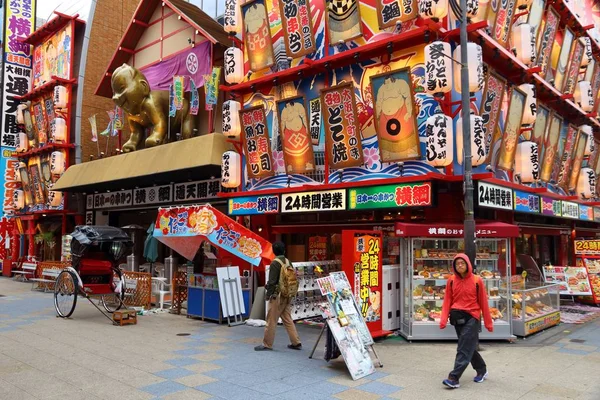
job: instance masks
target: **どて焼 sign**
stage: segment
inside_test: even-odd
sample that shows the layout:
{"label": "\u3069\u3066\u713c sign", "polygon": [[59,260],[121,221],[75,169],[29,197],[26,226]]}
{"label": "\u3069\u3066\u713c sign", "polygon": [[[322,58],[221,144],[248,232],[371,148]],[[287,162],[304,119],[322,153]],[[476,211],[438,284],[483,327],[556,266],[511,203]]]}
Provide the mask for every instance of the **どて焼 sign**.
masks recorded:
{"label": "\u3069\u3066\u713c sign", "polygon": [[340,190],[333,190],[317,192],[305,192],[301,193],[283,194],[281,197],[282,201],[282,213],[308,212],[321,211],[340,211],[346,209],[346,191],[342,189]]}
{"label": "\u3069\u3066\u713c sign", "polygon": [[507,188],[483,182],[478,182],[477,194],[478,204],[479,206],[499,209],[512,210],[513,208],[513,196],[512,189]]}
{"label": "\u3069\u3066\u713c sign", "polygon": [[242,128],[242,133],[247,162],[249,178],[260,178],[272,176],[274,172],[272,161],[268,127],[265,115],[264,106],[259,106],[253,107],[239,111]]}

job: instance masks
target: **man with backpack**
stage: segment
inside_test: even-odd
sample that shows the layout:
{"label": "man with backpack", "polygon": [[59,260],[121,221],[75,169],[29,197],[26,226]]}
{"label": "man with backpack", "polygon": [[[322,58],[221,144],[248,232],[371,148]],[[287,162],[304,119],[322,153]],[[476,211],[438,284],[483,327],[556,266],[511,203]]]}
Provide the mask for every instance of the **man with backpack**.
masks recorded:
{"label": "man with backpack", "polygon": [[270,265],[268,280],[266,286],[266,297],[268,300],[268,306],[265,330],[263,344],[255,347],[256,351],[272,350],[277,324],[280,317],[287,332],[291,343],[287,347],[296,350],[300,350],[302,346],[295,326],[291,314],[291,303],[293,299],[297,294],[299,285],[296,272],[291,263],[285,256],[285,245],[281,242],[275,242],[273,245],[273,251],[276,257]]}
{"label": "man with backpack", "polygon": [[489,332],[493,332],[493,323],[489,309],[488,300],[485,286],[481,278],[473,273],[473,269],[467,255],[461,253],[456,256],[453,261],[454,274],[448,279],[445,293],[440,322],[440,328],[444,329],[447,325],[448,318],[455,328],[458,338],[457,354],[455,359],[454,368],[443,382],[446,387],[453,389],[460,387],[459,380],[470,362],[477,374],[473,382],[482,383],[488,376],[486,364],[477,350],[482,316],[486,328]]}

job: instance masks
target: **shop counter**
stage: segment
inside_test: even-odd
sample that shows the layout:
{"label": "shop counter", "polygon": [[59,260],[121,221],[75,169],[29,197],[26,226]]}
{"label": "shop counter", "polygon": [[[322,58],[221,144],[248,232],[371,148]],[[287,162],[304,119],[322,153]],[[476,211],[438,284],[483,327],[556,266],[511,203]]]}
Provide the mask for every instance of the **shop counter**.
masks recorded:
{"label": "shop counter", "polygon": [[514,287],[511,291],[512,313],[512,330],[514,335],[524,337],[556,325],[560,322],[560,284],[553,284],[536,287],[528,285],[526,289],[516,289]]}
{"label": "shop counter", "polygon": [[[192,286],[188,286],[188,308],[187,313],[188,317],[195,317],[217,321],[222,324],[223,318],[221,310],[221,302],[219,290],[218,288],[209,288]],[[244,317],[248,317],[250,310],[250,289],[242,289],[242,294],[245,310]]]}

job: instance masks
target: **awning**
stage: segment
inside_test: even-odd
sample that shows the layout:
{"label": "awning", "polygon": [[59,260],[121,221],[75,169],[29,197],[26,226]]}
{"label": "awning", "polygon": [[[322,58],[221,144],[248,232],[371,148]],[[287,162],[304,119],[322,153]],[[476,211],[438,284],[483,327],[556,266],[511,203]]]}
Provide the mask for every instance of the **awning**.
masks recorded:
{"label": "awning", "polygon": [[54,186],[52,190],[72,192],[89,192],[109,190],[117,190],[128,187],[142,187],[169,183],[175,180],[182,182],[186,180],[200,180],[220,175],[221,158],[223,153],[232,148],[225,136],[219,133],[214,133],[158,146],[120,155],[74,165],[68,168]]}
{"label": "awning", "polygon": [[154,228],[154,237],[161,242],[176,251],[188,260],[193,260],[202,242],[208,240],[214,245],[250,263],[255,266],[259,266],[264,259],[270,263],[274,258],[271,243],[254,233],[224,214],[207,204],[184,207],[160,208]]}
{"label": "awning", "polygon": [[[403,223],[396,223],[395,230],[397,236],[406,237],[427,237],[435,238],[460,237],[464,237],[464,224],[450,223],[438,222],[440,223],[419,224]],[[519,237],[519,228],[515,225],[499,222],[476,222],[476,237],[481,238],[496,238]]]}

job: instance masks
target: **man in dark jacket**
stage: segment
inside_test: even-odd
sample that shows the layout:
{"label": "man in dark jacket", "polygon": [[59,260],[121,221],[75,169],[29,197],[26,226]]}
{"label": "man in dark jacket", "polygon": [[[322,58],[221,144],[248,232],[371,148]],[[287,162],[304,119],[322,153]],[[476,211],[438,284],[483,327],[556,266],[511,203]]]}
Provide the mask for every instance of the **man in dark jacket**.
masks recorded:
{"label": "man in dark jacket", "polygon": [[287,347],[291,349],[300,350],[302,346],[291,315],[291,302],[294,298],[285,298],[279,295],[279,282],[282,267],[287,264],[291,265],[291,263],[285,256],[285,245],[281,242],[275,242],[273,245],[273,251],[276,257],[270,265],[269,275],[266,287],[266,297],[268,300],[268,306],[265,330],[264,335],[263,344],[255,347],[256,351],[272,350],[277,324],[280,316],[291,342]]}

